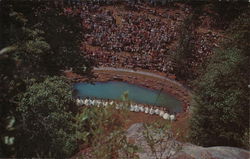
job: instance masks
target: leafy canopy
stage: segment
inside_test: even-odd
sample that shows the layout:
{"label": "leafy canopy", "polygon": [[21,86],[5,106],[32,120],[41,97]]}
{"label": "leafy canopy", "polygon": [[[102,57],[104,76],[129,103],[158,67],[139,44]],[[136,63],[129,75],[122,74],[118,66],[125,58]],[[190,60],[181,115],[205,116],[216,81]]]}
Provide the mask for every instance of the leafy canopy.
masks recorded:
{"label": "leafy canopy", "polygon": [[[224,43],[223,47],[215,51],[215,53],[202,76],[193,83],[196,86],[195,93],[196,94],[195,101],[192,106],[192,118],[190,122],[191,127],[190,138],[194,143],[205,146],[213,146],[217,145],[230,146],[247,147],[248,143],[242,138],[246,138],[245,134],[249,134],[249,108],[250,94],[248,86],[249,84],[249,64],[250,58],[247,52],[247,45],[241,45],[248,42],[248,38],[245,38],[248,33],[245,29],[247,24],[249,27],[249,16],[247,18],[244,13],[243,16],[248,19],[243,20],[241,15],[232,25],[237,24],[230,28],[236,32],[229,34],[232,39]],[[240,23],[245,25],[237,25]],[[238,29],[234,28],[238,26]]]}
{"label": "leafy canopy", "polygon": [[17,145],[21,144],[23,146],[19,146],[16,148],[18,157],[34,157],[32,156],[48,157],[49,153],[52,157],[69,157],[76,148],[76,139],[74,135],[75,133],[74,115],[77,110],[75,104],[72,99],[72,93],[70,84],[64,78],[60,77],[49,77],[43,82],[39,83],[35,83],[31,85],[27,88],[27,91],[19,95],[19,105],[17,108],[19,115],[18,119],[20,122],[20,129],[17,135]]}

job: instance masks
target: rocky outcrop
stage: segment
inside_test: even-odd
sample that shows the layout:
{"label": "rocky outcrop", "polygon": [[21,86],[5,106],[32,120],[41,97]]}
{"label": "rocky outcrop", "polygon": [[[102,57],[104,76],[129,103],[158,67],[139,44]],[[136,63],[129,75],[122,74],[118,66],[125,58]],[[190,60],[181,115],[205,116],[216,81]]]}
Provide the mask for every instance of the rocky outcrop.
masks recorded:
{"label": "rocky outcrop", "polygon": [[233,147],[226,147],[222,146],[210,147],[206,148],[194,145],[188,144],[190,145],[183,145],[181,150],[174,156],[173,155],[172,159],[249,159],[250,157],[250,152],[245,150]]}
{"label": "rocky outcrop", "polygon": [[[181,143],[177,142],[177,141],[172,139],[170,133],[168,136],[168,133],[164,134],[158,133],[158,134],[153,130],[154,131],[149,131],[147,132],[151,133],[150,137],[153,137],[155,142],[156,142],[153,147],[155,149],[155,153],[154,154],[151,147],[150,149],[150,145],[152,142],[151,143],[147,141],[143,134],[144,130],[145,130],[143,124],[141,123],[135,123],[137,124],[133,124],[127,131],[127,133],[126,135],[129,141],[134,143],[135,145],[139,147],[140,150],[138,154],[139,158],[144,159],[149,159],[162,158],[166,159],[175,154],[176,154],[181,146]],[[162,142],[157,142],[160,141]]]}
{"label": "rocky outcrop", "polygon": [[[168,139],[164,140],[165,144],[160,146],[159,143],[155,148],[157,153],[153,154],[146,140],[143,136],[143,134],[144,128],[142,123],[136,123],[131,126],[127,131],[126,135],[129,141],[130,141],[137,145],[141,150],[138,154],[139,158],[144,159],[156,159],[155,154],[157,157],[161,156],[161,158],[168,159],[249,159],[250,157],[250,152],[246,150],[232,147],[219,146],[213,147],[207,147],[207,148],[187,143],[181,143],[175,140]],[[161,137],[159,134],[153,134],[151,135],[156,135],[156,138]],[[163,147],[166,149],[161,149]]]}

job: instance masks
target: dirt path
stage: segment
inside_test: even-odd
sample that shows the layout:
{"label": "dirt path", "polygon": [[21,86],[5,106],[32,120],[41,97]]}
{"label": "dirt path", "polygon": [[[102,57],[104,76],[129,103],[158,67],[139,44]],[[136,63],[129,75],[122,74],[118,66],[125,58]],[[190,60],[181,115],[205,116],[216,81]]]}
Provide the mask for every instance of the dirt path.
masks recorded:
{"label": "dirt path", "polygon": [[190,90],[186,87],[178,82],[174,80],[169,78],[155,73],[138,70],[135,70],[123,68],[119,68],[105,67],[95,67],[94,70],[101,71],[117,71],[122,72],[133,73],[142,75],[147,76],[148,76],[161,79],[174,84],[178,86],[183,88],[184,89],[188,92],[190,93]]}

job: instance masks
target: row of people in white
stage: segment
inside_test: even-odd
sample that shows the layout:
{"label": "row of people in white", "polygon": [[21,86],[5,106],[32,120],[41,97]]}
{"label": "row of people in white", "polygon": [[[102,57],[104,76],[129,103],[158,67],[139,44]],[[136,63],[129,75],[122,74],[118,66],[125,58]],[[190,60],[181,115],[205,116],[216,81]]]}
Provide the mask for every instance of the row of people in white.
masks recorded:
{"label": "row of people in white", "polygon": [[101,100],[97,100],[85,99],[86,100],[81,99],[77,99],[76,102],[77,106],[87,105],[88,106],[108,106],[109,103],[107,102],[105,102]]}
{"label": "row of people in white", "polygon": [[175,120],[175,115],[171,114],[173,115],[171,115],[164,110],[165,109],[160,109],[156,107],[144,107],[143,105],[139,105],[135,104],[136,105],[130,105],[130,111],[137,112],[143,112],[147,114],[154,115],[154,114],[156,115],[160,115],[158,116],[162,117],[167,120],[171,120],[171,121]]}
{"label": "row of people in white", "polygon": [[[149,107],[138,104],[133,104],[133,103],[128,106],[130,111],[133,112],[143,112],[147,114],[154,115],[158,115],[163,118],[163,119],[168,120],[174,121],[176,119],[174,114],[170,114],[166,112],[164,108],[153,107]],[[124,108],[124,104],[123,103],[110,100],[108,101],[104,100],[92,99],[84,99],[86,100],[80,99],[76,99],[76,102],[77,106],[82,106],[84,105],[89,106],[106,107],[110,105],[111,106],[115,106],[116,109],[122,109]]]}

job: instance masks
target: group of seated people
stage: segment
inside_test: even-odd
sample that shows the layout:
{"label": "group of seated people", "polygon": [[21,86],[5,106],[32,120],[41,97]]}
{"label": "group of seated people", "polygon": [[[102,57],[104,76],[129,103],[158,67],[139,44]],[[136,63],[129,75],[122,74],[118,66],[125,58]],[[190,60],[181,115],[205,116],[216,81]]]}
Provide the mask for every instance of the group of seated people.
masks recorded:
{"label": "group of seated people", "polygon": [[[132,11],[127,10],[125,14],[124,12],[115,13],[111,10],[107,10],[97,5],[91,6],[86,3],[70,11],[65,10],[70,14],[78,14],[82,19],[82,23],[84,34],[83,45],[93,46],[99,48],[98,50],[83,49],[86,55],[93,57],[97,61],[99,66],[104,66],[103,63],[112,66],[126,63],[125,67],[149,69],[158,71],[165,72],[171,68],[169,61],[169,57],[167,56],[170,52],[167,46],[178,37],[177,26],[174,21],[171,23],[167,23],[157,18],[148,16],[147,14],[143,15],[134,14]],[[125,53],[130,53],[130,58],[122,59],[121,56]],[[105,52],[107,52],[112,56],[105,56]],[[119,23],[116,16],[120,17]]]}
{"label": "group of seated people", "polygon": [[139,104],[128,102],[123,102],[111,100],[97,99],[92,99],[88,98],[84,99],[77,98],[76,101],[76,105],[79,106],[90,106],[105,107],[112,106],[116,109],[118,110],[121,109],[127,109],[132,112],[142,112],[151,115],[157,115],[161,117],[166,120],[174,121],[176,118],[174,114],[170,114],[168,113],[166,108],[162,107],[152,106]]}
{"label": "group of seated people", "polygon": [[[122,14],[120,15],[122,18],[122,22],[121,26],[117,26],[116,22],[111,12],[103,12],[100,14],[96,14],[94,18],[92,16],[93,22],[87,24],[90,25],[90,33],[86,37],[89,45],[99,46],[103,48],[104,50],[120,52],[123,51],[132,53],[155,54],[166,52],[166,45],[175,39],[176,39],[177,33],[174,29],[176,28],[174,24],[167,24],[160,20],[159,19],[151,18],[145,15],[136,15],[132,13],[127,13],[126,15]],[[83,21],[86,23],[86,20]]]}
{"label": "group of seated people", "polygon": [[[74,2],[72,7],[65,8],[65,12],[68,14],[73,14],[81,17],[83,30],[84,34],[82,43],[83,45],[82,50],[88,58],[94,59],[97,66],[108,67],[117,67],[133,69],[145,69],[167,73],[171,73],[175,64],[171,57],[177,51],[180,27],[184,20],[190,13],[191,8],[185,5],[176,10],[176,9],[169,7],[163,8],[158,10],[145,4],[140,6],[136,3],[132,3],[129,7],[119,10],[111,9],[104,5],[99,3],[94,3],[82,2],[79,4]],[[218,38],[214,33],[198,33],[196,31],[190,43],[195,45],[194,54],[187,62],[194,71],[211,53],[214,46],[212,46]],[[131,11],[131,6],[137,6],[135,10]]]}
{"label": "group of seated people", "polygon": [[140,54],[136,54],[133,56],[128,57],[126,56],[120,55],[114,52],[109,52],[98,50],[88,50],[88,55],[85,57],[96,61],[98,66],[107,67],[114,67],[123,68],[134,69],[138,68],[143,69],[150,69],[148,70],[163,72],[168,73],[168,71],[173,69],[171,65],[172,64],[171,61],[167,60],[168,58],[163,54],[157,56],[162,58],[158,59],[159,58],[149,58],[138,55]]}

